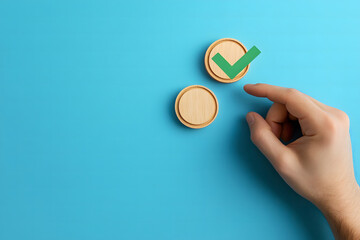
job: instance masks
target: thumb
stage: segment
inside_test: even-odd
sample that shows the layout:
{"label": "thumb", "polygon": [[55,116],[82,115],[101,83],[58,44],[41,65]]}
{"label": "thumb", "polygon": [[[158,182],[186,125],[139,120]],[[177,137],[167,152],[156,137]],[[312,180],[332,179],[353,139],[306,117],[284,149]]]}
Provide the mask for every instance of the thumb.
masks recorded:
{"label": "thumb", "polygon": [[250,129],[251,135],[251,140],[257,147],[269,160],[276,169],[277,169],[280,163],[284,160],[284,156],[289,152],[289,149],[276,137],[272,131],[270,126],[264,119],[264,118],[257,113],[253,112],[249,112],[246,117]]}

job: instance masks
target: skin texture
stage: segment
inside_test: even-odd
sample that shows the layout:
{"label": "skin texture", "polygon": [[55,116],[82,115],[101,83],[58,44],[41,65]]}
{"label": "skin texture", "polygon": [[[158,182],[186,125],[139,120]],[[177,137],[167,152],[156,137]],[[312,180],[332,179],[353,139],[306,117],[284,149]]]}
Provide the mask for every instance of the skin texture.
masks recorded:
{"label": "skin texture", "polygon": [[[274,102],[270,108],[265,119],[255,112],[249,112],[246,117],[250,129],[252,141],[268,159],[287,184],[299,194],[313,203],[322,211],[329,223],[336,239],[360,239],[360,188],[355,179],[350,136],[349,131],[349,117],[342,111],[326,105],[294,89],[286,88],[264,84],[246,84],[244,89],[247,93],[257,97],[264,97]],[[297,128],[303,135],[290,142]]]}

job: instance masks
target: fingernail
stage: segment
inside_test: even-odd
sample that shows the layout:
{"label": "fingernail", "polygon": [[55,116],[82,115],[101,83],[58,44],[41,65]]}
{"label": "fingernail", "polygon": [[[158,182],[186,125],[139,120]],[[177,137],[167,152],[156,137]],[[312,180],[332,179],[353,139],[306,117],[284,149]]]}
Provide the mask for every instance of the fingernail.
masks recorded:
{"label": "fingernail", "polygon": [[246,116],[246,119],[249,125],[252,125],[254,122],[254,118],[253,114],[248,113]]}

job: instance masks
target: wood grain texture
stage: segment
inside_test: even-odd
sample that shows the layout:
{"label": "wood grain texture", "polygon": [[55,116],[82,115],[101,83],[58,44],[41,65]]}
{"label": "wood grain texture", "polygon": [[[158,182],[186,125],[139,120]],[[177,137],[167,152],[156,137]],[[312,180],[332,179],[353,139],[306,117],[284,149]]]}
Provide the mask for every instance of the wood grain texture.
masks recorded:
{"label": "wood grain texture", "polygon": [[216,41],[210,45],[206,52],[204,61],[205,63],[205,67],[210,76],[216,80],[220,82],[226,83],[230,83],[235,82],[241,79],[249,71],[250,64],[237,75],[234,79],[230,79],[224,72],[212,59],[215,54],[219,53],[232,65],[240,59],[247,51],[246,47],[242,43],[235,39],[229,38],[225,38]]}
{"label": "wood grain texture", "polygon": [[216,97],[212,91],[205,87],[198,85],[194,85],[186,88],[181,91],[178,95],[175,104],[175,111],[178,118],[185,126],[192,128],[202,128],[207,126],[214,121],[217,115],[218,111],[218,102]]}

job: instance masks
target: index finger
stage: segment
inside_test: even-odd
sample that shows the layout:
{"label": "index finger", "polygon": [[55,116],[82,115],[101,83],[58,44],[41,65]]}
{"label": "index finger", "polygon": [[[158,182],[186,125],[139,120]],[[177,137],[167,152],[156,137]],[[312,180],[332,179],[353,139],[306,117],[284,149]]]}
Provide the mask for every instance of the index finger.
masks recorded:
{"label": "index finger", "polygon": [[244,86],[244,90],[248,93],[254,96],[267,98],[272,101],[278,103],[284,104],[289,113],[298,118],[301,125],[310,126],[321,126],[321,119],[325,112],[306,95],[297,90],[291,88],[287,88],[265,84],[248,84]]}

